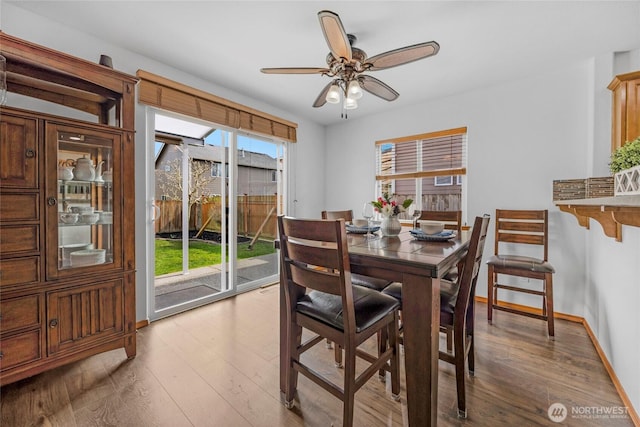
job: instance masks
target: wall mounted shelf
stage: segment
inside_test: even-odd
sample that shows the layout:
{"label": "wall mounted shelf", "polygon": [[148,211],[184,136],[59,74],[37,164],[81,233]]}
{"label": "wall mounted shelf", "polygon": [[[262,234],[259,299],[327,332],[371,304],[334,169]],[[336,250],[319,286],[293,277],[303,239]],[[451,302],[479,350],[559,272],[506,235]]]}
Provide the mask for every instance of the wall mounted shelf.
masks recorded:
{"label": "wall mounted shelf", "polygon": [[589,218],[596,220],[602,227],[605,235],[613,238],[617,241],[622,241],[621,225],[640,227],[640,195],[631,195],[627,196],[622,196],[598,198],[567,200],[559,200],[554,202],[561,211],[573,214],[577,219],[579,224],[589,230]]}

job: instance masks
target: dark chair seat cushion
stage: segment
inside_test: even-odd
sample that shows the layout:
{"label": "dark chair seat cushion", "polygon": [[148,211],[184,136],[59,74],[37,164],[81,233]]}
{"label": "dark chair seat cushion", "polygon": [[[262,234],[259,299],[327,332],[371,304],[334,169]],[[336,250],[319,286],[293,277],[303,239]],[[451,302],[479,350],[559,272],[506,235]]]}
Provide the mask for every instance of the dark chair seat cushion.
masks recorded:
{"label": "dark chair seat cushion", "polygon": [[376,278],[368,276],[357,274],[352,274],[352,284],[379,291],[381,291],[390,284],[393,283],[389,280]]}
{"label": "dark chair seat cushion", "polygon": [[[457,283],[445,280],[441,280],[440,285],[440,302],[441,312],[448,313],[452,315],[454,311],[459,288]],[[394,282],[383,290],[382,293],[393,297],[401,303],[402,301],[402,283]]]}
{"label": "dark chair seat cushion", "polygon": [[[356,332],[360,332],[366,329],[390,313],[399,308],[399,303],[395,299],[376,291],[366,288],[358,286],[353,286],[353,293],[356,327]],[[299,299],[296,305],[296,311],[316,319],[340,330],[344,330],[342,303],[340,296],[317,291],[312,291]]]}
{"label": "dark chair seat cushion", "polygon": [[493,255],[487,262],[488,265],[493,265],[496,267],[500,267],[525,270],[543,273],[554,273],[555,271],[554,267],[547,261],[532,257],[512,255]]}

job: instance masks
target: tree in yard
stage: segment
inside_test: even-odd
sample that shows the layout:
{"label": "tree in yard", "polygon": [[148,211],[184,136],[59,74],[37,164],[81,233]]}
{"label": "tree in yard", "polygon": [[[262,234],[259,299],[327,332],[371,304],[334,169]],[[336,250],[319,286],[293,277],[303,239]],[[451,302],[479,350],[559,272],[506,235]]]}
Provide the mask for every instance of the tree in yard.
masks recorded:
{"label": "tree in yard", "polygon": [[[211,176],[211,165],[210,161],[196,160],[189,158],[188,167],[190,171],[188,189],[188,197],[189,215],[193,205],[202,203],[203,196],[208,196],[208,188],[215,178]],[[164,196],[171,200],[182,200],[183,190],[182,165],[181,159],[175,159],[167,162],[168,171],[163,171],[159,173],[163,176],[158,176],[159,186]]]}

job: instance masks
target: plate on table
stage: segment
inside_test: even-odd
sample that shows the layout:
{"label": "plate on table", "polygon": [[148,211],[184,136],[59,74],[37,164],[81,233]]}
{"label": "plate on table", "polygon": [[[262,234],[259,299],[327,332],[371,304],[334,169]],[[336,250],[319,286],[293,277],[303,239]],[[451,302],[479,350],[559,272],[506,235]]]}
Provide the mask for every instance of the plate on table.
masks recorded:
{"label": "plate on table", "polygon": [[347,224],[346,227],[346,231],[349,233],[360,234],[364,234],[377,232],[380,228],[380,226],[373,226],[369,227],[367,226],[361,227],[349,224]]}
{"label": "plate on table", "polygon": [[428,234],[419,229],[414,229],[410,231],[412,236],[418,240],[427,241],[447,241],[456,237],[457,233],[452,230],[445,230],[439,233],[433,234]]}

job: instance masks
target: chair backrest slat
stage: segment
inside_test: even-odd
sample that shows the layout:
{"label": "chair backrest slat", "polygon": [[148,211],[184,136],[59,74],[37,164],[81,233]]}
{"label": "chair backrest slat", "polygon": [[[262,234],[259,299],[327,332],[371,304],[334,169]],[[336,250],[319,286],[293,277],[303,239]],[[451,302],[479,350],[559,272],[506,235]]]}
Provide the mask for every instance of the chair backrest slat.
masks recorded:
{"label": "chair backrest slat", "polygon": [[500,233],[498,237],[500,242],[511,243],[518,243],[538,245],[544,245],[544,236],[538,235],[525,234],[505,233]]}
{"label": "chair backrest slat", "polygon": [[541,246],[543,253],[543,260],[547,261],[548,253],[548,210],[511,210],[497,209],[495,220],[495,231],[494,254],[499,255],[499,243],[537,245]]}
{"label": "chair backrest slat", "polygon": [[341,288],[340,275],[333,270],[321,269],[315,266],[300,264],[290,264],[290,278],[294,284],[327,293],[337,295],[341,295]]}
{"label": "chair backrest slat", "polygon": [[290,238],[287,241],[287,249],[289,258],[300,262],[331,269],[339,268],[340,264],[337,253],[335,244],[329,244],[326,246],[314,246],[309,244],[313,241],[305,240],[297,240]]}

